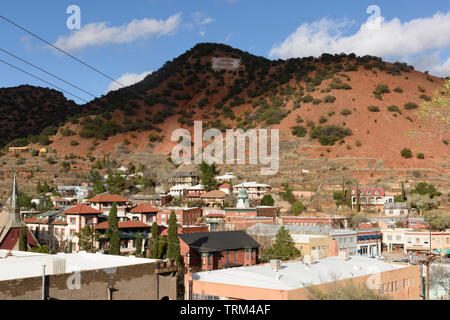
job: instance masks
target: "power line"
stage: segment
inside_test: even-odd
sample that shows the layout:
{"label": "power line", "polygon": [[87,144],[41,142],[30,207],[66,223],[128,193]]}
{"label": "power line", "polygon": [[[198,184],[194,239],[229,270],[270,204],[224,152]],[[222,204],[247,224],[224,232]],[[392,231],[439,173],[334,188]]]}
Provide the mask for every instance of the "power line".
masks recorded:
{"label": "power line", "polygon": [[0,18],[4,19],[4,20],[22,30],[50,46],[59,51],[63,53],[82,64],[107,78],[120,85],[125,88],[125,85],[124,85],[103,72],[95,68],[78,58],[63,50],[37,35],[7,18],[3,16],[0,16]]}
{"label": "power line", "polygon": [[29,62],[24,59],[19,57],[8,51],[4,49],[0,48],[0,51],[2,51],[11,56],[27,64],[32,66],[37,69],[61,81],[85,93],[95,98],[97,98],[95,95],[61,78],[37,66]]}
{"label": "power line", "polygon": [[1,59],[0,58],[0,62],[2,62],[7,65],[20,71],[41,81],[48,84],[49,85],[56,88],[61,91],[66,93],[83,101],[87,103],[88,103],[88,101],[74,94],[55,85],[43,79],[24,70],[5,61]]}

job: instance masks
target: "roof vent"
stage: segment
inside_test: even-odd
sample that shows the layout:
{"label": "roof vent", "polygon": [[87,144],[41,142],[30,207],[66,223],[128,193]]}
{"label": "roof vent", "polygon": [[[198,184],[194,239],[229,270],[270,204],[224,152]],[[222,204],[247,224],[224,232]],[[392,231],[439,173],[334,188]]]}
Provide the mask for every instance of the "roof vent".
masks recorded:
{"label": "roof vent", "polygon": [[346,249],[341,249],[339,252],[339,260],[341,260],[345,261],[349,259],[348,250]]}
{"label": "roof vent", "polygon": [[66,259],[62,258],[59,258],[55,259],[47,259],[45,262],[46,269],[46,273],[54,275],[62,274],[66,273]]}

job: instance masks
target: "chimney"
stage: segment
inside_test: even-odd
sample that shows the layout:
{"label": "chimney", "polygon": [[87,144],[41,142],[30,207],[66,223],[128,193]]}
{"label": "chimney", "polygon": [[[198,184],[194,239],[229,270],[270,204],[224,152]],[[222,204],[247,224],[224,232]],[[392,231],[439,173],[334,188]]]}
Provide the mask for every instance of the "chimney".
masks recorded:
{"label": "chimney", "polygon": [[270,260],[270,265],[272,270],[274,270],[278,272],[281,268],[281,260],[277,259],[272,259],[274,260]]}
{"label": "chimney", "polygon": [[345,261],[349,259],[348,250],[346,249],[340,249],[339,252],[339,260]]}
{"label": "chimney", "polygon": [[315,261],[313,256],[309,255],[305,255],[303,259],[303,261],[306,265],[310,265],[314,263]]}

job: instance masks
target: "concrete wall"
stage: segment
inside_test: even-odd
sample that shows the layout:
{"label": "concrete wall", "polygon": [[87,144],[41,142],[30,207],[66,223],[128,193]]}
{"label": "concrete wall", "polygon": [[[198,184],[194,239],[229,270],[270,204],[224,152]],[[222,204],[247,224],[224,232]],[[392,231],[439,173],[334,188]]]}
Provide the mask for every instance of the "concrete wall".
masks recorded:
{"label": "concrete wall", "polygon": [[[67,300],[109,300],[107,286],[113,287],[112,300],[125,300],[129,299],[138,300],[153,300],[160,299],[166,296],[172,299],[176,299],[176,277],[167,275],[160,275],[158,280],[155,272],[157,263],[146,263],[143,264],[87,271],[81,271],[78,278],[80,286],[77,290],[77,275],[74,273],[69,273],[58,275],[51,275],[46,277],[47,296],[52,299]],[[19,279],[4,281],[0,281],[0,300],[40,300],[42,296],[42,277],[34,277],[32,278]]]}

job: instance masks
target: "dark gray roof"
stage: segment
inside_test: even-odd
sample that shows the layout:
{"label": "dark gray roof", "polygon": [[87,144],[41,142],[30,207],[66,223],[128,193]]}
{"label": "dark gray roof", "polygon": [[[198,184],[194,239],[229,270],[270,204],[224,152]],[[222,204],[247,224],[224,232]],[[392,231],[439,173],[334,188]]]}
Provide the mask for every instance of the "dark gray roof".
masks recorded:
{"label": "dark gray roof", "polygon": [[258,248],[261,245],[243,231],[241,229],[236,231],[207,232],[184,234],[180,234],[179,237],[193,250],[200,253],[207,252],[214,252],[230,250]]}
{"label": "dark gray roof", "polygon": [[194,177],[199,176],[193,172],[176,172],[171,176],[174,177]]}

